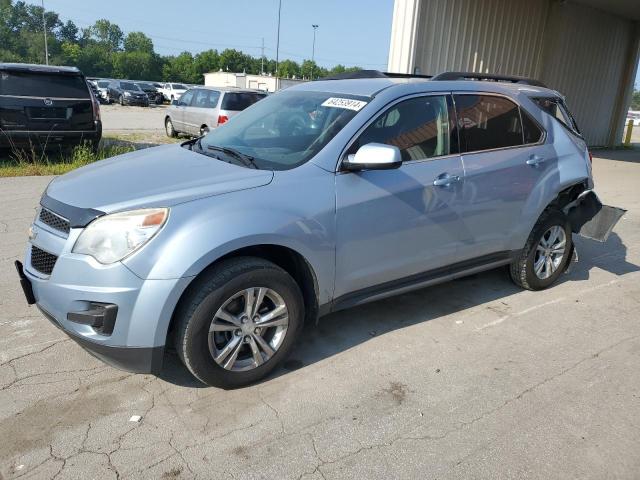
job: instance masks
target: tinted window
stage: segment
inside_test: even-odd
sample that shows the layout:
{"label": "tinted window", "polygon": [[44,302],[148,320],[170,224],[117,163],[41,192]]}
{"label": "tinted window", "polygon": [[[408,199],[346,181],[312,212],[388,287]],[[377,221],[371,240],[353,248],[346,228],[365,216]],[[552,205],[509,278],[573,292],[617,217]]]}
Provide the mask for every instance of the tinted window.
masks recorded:
{"label": "tinted window", "polygon": [[178,101],[178,105],[185,106],[186,106],[190,105],[195,91],[193,90],[189,90],[183,94],[179,99]]}
{"label": "tinted window", "polygon": [[521,113],[523,125],[524,144],[532,144],[537,143],[542,140],[543,132],[534,119],[530,116],[526,110],[521,109]]}
{"label": "tinted window", "polygon": [[457,115],[461,133],[462,149],[469,152],[521,145],[523,141],[521,124],[518,106],[506,98],[487,95],[456,95],[455,99]]}
{"label": "tinted window", "polygon": [[41,97],[78,98],[88,99],[90,94],[87,85],[81,76],[45,74],[37,74],[26,72],[10,72],[2,71],[0,74],[0,95],[33,96]]}
{"label": "tinted window", "polygon": [[107,88],[109,85],[109,81],[100,81],[98,82],[97,83],[98,87],[103,88]]}
{"label": "tinted window", "polygon": [[134,91],[140,91],[140,88],[135,84],[131,82],[120,82],[120,85],[123,90]]}
{"label": "tinted window", "polygon": [[533,99],[543,110],[551,115],[561,122],[566,127],[575,133],[580,134],[579,130],[572,116],[562,99],[555,97],[549,97],[547,98],[537,98]]}
{"label": "tinted window", "polygon": [[248,92],[238,93],[232,93],[226,92],[223,98],[221,107],[223,110],[242,111],[258,101],[264,98],[264,94]]}
{"label": "tinted window", "polygon": [[450,124],[448,107],[445,95],[414,98],[401,102],[392,107],[375,120],[362,134],[350,149],[349,153],[355,153],[359,147],[371,143],[381,143],[396,146],[400,149],[403,161],[422,159],[445,155],[451,152],[451,139],[452,125]]}
{"label": "tinted window", "polygon": [[193,106],[201,108],[216,108],[217,104],[220,94],[220,92],[213,90],[200,89],[196,91],[195,99],[193,103]]}

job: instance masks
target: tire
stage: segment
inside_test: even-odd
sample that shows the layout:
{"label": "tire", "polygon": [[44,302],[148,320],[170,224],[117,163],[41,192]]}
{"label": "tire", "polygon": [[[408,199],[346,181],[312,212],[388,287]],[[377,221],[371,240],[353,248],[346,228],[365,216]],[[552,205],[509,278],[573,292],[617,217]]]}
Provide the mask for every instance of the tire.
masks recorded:
{"label": "tire", "polygon": [[170,117],[165,118],[165,130],[168,137],[172,138],[176,138],[178,135],[175,129],[174,128]]}
{"label": "tire", "polygon": [[[176,349],[183,363],[197,379],[208,385],[227,389],[241,387],[262,379],[279,366],[289,354],[302,328],[304,316],[304,304],[299,287],[289,274],[271,262],[256,257],[238,257],[224,261],[196,282],[182,301],[176,313]],[[255,336],[257,324],[243,316],[246,306],[255,304],[248,299],[246,292],[252,291],[257,295],[259,289],[264,292],[263,300],[258,307],[261,312],[255,319],[274,313],[270,321],[280,325],[265,328]],[[213,324],[228,331],[209,333]],[[274,314],[277,308],[281,313],[283,304],[285,313]],[[230,315],[234,323],[225,320]],[[225,313],[225,318],[219,316],[221,311]],[[218,355],[220,364],[213,358]],[[224,357],[225,350],[230,352]],[[229,347],[234,342],[235,347]],[[277,299],[274,303],[271,298]]]}
{"label": "tire", "polygon": [[125,105],[124,101],[124,97],[125,96],[121,95],[119,97],[119,102],[121,106],[124,106]]}
{"label": "tire", "polygon": [[[567,267],[573,252],[572,231],[567,217],[561,212],[557,210],[545,210],[534,226],[524,248],[517,259],[512,262],[510,268],[510,274],[513,282],[527,290],[542,290],[547,288],[557,281]],[[551,258],[551,264],[543,261],[542,272],[536,273],[536,267],[540,267],[542,258]],[[560,255],[560,246],[564,237],[564,247]],[[557,233],[558,237],[555,243],[552,238]],[[545,252],[551,255],[545,256]]]}

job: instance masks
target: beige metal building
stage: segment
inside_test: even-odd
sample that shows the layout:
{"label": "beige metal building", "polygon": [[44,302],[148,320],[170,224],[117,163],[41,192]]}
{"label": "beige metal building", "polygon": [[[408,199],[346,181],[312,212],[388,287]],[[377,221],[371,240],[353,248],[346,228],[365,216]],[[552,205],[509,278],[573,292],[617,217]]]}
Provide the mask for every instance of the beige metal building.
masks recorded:
{"label": "beige metal building", "polygon": [[271,92],[294,85],[303,81],[302,80],[281,78],[267,75],[260,75],[241,73],[236,73],[223,71],[204,73],[204,84],[207,86],[219,87],[246,88]]}
{"label": "beige metal building", "polygon": [[527,76],[536,78],[564,94],[589,144],[595,146],[620,144],[624,121],[630,102],[640,54],[640,0],[395,0],[388,68],[390,72],[432,74],[447,71],[467,71]]}

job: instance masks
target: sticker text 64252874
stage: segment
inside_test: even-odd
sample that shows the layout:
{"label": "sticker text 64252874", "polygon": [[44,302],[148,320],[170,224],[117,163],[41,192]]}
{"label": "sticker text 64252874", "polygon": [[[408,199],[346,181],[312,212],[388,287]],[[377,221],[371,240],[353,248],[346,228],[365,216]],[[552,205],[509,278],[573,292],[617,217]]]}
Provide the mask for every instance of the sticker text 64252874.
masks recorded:
{"label": "sticker text 64252874", "polygon": [[322,103],[322,106],[327,107],[339,108],[352,110],[357,111],[361,110],[368,102],[346,98],[331,97]]}

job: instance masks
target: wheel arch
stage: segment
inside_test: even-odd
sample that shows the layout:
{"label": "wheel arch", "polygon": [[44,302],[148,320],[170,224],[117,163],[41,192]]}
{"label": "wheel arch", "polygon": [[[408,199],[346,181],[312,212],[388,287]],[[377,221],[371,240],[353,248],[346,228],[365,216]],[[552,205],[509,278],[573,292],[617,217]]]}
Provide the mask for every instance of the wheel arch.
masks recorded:
{"label": "wheel arch", "polygon": [[256,244],[239,248],[229,252],[217,258],[201,270],[189,283],[181,294],[173,310],[169,324],[165,333],[166,342],[168,345],[176,323],[176,314],[179,310],[183,301],[187,298],[197,286],[199,280],[223,261],[231,258],[244,257],[255,257],[270,261],[286,271],[300,287],[305,305],[305,322],[317,321],[319,314],[319,287],[316,274],[312,266],[302,254],[289,247],[276,244]]}

